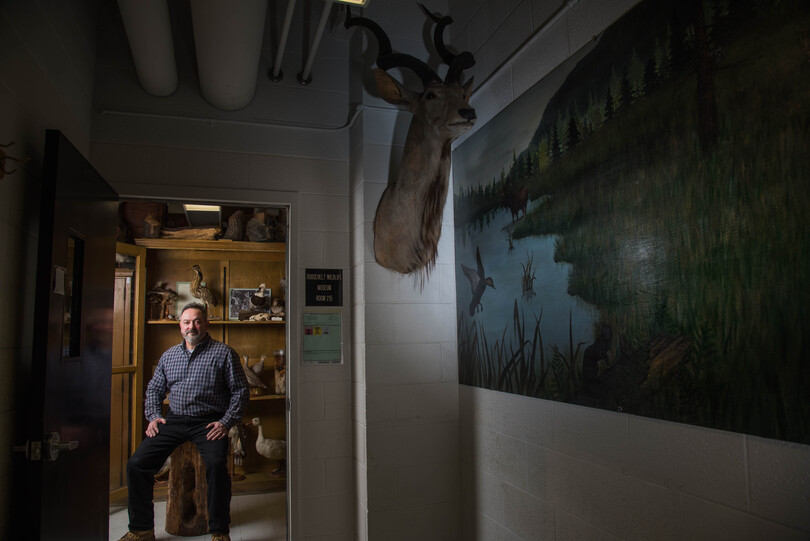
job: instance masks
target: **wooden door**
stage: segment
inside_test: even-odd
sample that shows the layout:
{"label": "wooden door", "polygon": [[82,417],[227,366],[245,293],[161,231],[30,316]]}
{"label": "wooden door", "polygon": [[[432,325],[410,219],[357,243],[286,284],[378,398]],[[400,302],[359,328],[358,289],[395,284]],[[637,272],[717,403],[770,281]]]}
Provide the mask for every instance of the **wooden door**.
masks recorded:
{"label": "wooden door", "polygon": [[138,246],[117,242],[116,253],[112,347],[110,445],[110,477],[109,492],[110,505],[126,505],[128,496],[126,481],[126,462],[142,440],[143,402],[144,383],[142,375],[144,314],[145,308],[145,270],[146,250]]}
{"label": "wooden door", "polygon": [[24,391],[26,407],[17,408],[20,417],[16,419],[18,443],[15,456],[13,483],[16,496],[11,521],[12,539],[106,541],[108,537],[108,491],[111,349],[117,194],[60,132],[49,130],[46,135],[39,245],[37,263],[32,355],[20,368],[20,389]]}

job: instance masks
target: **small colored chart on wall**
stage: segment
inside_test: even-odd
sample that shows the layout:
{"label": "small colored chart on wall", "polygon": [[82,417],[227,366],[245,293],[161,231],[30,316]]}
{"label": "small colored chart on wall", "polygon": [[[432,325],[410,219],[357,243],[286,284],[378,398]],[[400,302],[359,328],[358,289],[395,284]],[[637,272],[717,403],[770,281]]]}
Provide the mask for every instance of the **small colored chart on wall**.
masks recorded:
{"label": "small colored chart on wall", "polygon": [[303,363],[316,363],[339,364],[341,360],[341,314],[337,312],[304,312],[303,317]]}

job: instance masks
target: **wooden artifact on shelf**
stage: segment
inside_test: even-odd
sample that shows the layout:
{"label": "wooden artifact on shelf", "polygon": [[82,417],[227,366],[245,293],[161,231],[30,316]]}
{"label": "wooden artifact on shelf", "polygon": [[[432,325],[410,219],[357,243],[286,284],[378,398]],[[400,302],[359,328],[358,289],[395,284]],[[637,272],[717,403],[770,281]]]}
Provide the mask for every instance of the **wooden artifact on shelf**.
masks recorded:
{"label": "wooden artifact on shelf", "polygon": [[213,240],[221,236],[222,230],[220,227],[206,226],[201,226],[199,227],[162,228],[160,236],[161,238],[170,239],[188,239],[209,240]]}
{"label": "wooden artifact on shelf", "polygon": [[150,314],[150,319],[166,319],[168,315],[169,306],[173,304],[177,300],[178,296],[177,292],[168,287],[168,282],[161,280],[150,290],[146,294],[147,300],[152,308],[156,306],[160,306],[160,311],[157,318],[154,317],[154,310]]}

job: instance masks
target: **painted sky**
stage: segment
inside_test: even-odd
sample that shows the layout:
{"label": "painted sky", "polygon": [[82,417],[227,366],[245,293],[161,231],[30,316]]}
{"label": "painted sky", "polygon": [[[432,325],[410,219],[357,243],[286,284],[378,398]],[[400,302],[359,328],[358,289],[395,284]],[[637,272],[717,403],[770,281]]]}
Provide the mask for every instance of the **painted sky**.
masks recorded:
{"label": "painted sky", "polygon": [[[453,154],[453,175],[454,189],[465,188],[471,185],[486,184],[499,177],[502,170],[506,173],[511,165],[514,154],[519,154],[526,148],[539,124],[548,102],[555,94],[579,60],[590,52],[596,46],[597,40],[592,40],[581,49],[539,82],[513,101],[510,105],[461,143]],[[475,94],[471,102],[475,106]]]}

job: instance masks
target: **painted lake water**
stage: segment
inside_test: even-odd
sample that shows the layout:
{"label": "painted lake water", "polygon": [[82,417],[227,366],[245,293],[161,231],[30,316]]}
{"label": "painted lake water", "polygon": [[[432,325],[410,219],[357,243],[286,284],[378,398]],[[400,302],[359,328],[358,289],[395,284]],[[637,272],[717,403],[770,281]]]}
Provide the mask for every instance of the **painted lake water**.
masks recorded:
{"label": "painted lake water", "polygon": [[[472,294],[469,280],[462,271],[462,264],[476,270],[476,248],[480,251],[485,277],[491,277],[496,288],[487,287],[481,298],[481,305],[475,312],[473,319],[478,321],[484,329],[489,347],[497,340],[508,344],[514,340],[513,316],[515,299],[525,323],[525,331],[530,339],[537,318],[542,314],[540,331],[547,355],[554,344],[568,356],[569,332],[569,314],[574,345],[584,343],[580,352],[593,342],[593,325],[598,317],[598,309],[579,298],[567,293],[570,264],[554,262],[555,235],[534,236],[512,241],[512,250],[509,246],[512,220],[509,210],[501,209],[492,216],[489,223],[482,230],[456,231],[456,262],[457,310],[461,317],[469,318]],[[532,261],[533,295],[523,296],[523,266],[528,264],[529,257]],[[528,212],[537,204],[531,201]]]}

